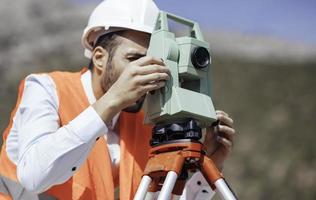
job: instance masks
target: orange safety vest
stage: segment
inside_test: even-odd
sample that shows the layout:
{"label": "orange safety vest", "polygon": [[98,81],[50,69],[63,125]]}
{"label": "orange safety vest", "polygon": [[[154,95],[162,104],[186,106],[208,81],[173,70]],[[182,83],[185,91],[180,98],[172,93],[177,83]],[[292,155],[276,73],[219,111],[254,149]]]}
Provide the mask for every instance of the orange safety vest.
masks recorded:
{"label": "orange safety vest", "polygon": [[[62,200],[109,200],[114,199],[114,192],[115,182],[114,184],[111,168],[111,162],[106,141],[102,136],[95,144],[84,164],[80,167],[68,181],[60,185],[55,185],[45,192],[45,193]],[[147,161],[148,151],[150,147],[149,142],[151,135],[151,127],[143,124],[143,112],[135,114],[122,112],[119,119],[120,148],[121,152],[119,175],[120,199],[125,200],[132,199],[138,187],[140,180]],[[87,70],[86,68],[77,73],[66,72],[54,72],[47,74],[52,78],[55,83],[59,100],[59,110],[60,126],[66,125],[83,111],[90,105],[84,91],[81,81],[81,75]],[[23,92],[24,84],[23,80],[19,87],[19,93],[16,108],[12,111],[9,125],[3,134],[3,144],[0,157],[0,176],[7,180],[11,181],[18,184],[16,172],[16,167],[8,158],[6,151],[6,139],[12,126],[13,121],[13,117],[20,103]],[[10,192],[4,192],[0,190],[0,199],[11,199],[12,195]]]}

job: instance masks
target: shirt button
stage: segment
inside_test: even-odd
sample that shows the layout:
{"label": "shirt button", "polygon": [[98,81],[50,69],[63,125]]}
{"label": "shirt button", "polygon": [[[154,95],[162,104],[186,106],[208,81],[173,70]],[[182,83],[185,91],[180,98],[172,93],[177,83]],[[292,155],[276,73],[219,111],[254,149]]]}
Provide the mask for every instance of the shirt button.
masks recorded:
{"label": "shirt button", "polygon": [[76,167],[74,167],[73,166],[72,171],[75,171],[76,169]]}

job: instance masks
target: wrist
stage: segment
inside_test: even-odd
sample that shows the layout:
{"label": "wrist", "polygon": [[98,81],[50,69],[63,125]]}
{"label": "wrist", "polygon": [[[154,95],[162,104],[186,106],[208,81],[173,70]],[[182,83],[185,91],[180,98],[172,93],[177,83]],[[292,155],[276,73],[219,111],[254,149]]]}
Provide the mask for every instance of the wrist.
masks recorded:
{"label": "wrist", "polygon": [[117,113],[121,111],[119,101],[114,98],[111,98],[111,96],[106,94],[100,98],[100,99],[95,102],[92,106],[96,111],[104,122],[106,125],[111,124],[113,118]]}

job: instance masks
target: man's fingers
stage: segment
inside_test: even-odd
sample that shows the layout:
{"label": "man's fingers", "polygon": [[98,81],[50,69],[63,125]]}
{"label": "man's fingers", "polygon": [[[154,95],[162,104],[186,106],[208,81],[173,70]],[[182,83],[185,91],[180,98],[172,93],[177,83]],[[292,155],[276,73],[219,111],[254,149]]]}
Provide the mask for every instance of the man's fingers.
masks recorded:
{"label": "man's fingers", "polygon": [[221,110],[216,110],[216,112],[215,110],[216,114],[221,114],[225,116],[229,116],[227,113]]}
{"label": "man's fingers", "polygon": [[223,145],[228,152],[230,152],[233,145],[233,143],[229,140],[224,137],[222,137],[218,136],[216,139],[217,141]]}
{"label": "man's fingers", "polygon": [[236,134],[235,131],[236,130],[232,128],[227,126],[222,125],[218,125],[218,132],[222,133],[223,135],[224,133],[224,137],[231,141],[232,143],[233,141],[234,135]]}
{"label": "man's fingers", "polygon": [[156,90],[165,86],[165,81],[160,81],[152,83],[142,86],[142,90],[145,95],[146,93],[151,91]]}
{"label": "man's fingers", "polygon": [[154,73],[152,74],[144,75],[139,77],[139,83],[143,85],[148,84],[159,81],[164,81],[169,80],[169,75],[166,73]]}
{"label": "man's fingers", "polygon": [[144,67],[138,67],[136,71],[136,75],[145,75],[155,73],[165,73],[170,74],[170,70],[165,66],[154,64],[156,65],[148,65]]}
{"label": "man's fingers", "polygon": [[144,56],[140,58],[132,62],[132,63],[136,65],[143,66],[155,64],[160,65],[165,65],[162,59],[161,58],[157,58],[149,56]]}
{"label": "man's fingers", "polygon": [[218,116],[217,117],[220,122],[219,124],[224,124],[228,126],[232,127],[234,122],[233,123],[233,119],[227,116],[220,113],[216,115]]}

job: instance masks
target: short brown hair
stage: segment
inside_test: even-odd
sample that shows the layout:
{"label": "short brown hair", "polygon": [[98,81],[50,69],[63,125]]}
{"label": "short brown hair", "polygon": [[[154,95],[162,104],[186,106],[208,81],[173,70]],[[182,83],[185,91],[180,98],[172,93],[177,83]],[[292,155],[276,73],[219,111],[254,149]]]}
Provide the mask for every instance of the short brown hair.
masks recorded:
{"label": "short brown hair", "polygon": [[[100,46],[108,51],[109,54],[108,63],[111,62],[112,59],[115,52],[117,48],[120,43],[118,39],[117,38],[125,31],[115,31],[117,32],[113,32],[106,34],[103,35],[98,38],[93,48],[94,49],[98,46]],[[94,66],[92,58],[91,59],[89,65],[89,69],[93,69],[93,65]]]}

